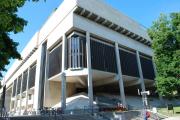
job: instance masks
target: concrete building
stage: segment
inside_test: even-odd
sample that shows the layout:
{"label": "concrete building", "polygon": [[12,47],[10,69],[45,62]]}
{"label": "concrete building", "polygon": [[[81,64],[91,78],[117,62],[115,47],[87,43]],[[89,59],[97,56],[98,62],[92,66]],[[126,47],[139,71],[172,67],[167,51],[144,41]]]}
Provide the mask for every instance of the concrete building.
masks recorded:
{"label": "concrete building", "polygon": [[[87,94],[88,102],[88,108],[93,108],[95,99],[100,93],[115,94],[120,96],[119,98],[122,104],[127,107],[126,95],[137,95],[137,89],[144,91],[145,89],[152,90],[154,89],[154,79],[155,75],[154,66],[152,60],[153,52],[151,48],[151,40],[148,35],[145,28],[136,22],[105,3],[101,0],[64,0],[60,6],[52,14],[43,26],[32,38],[22,52],[22,60],[17,60],[8,71],[3,81],[6,88],[5,97],[5,102],[6,110],[18,114],[24,114],[25,111],[36,111],[41,108],[58,106],[65,110],[68,104],[67,99],[68,98],[83,92]],[[1,93],[3,93],[3,89],[1,89]]]}

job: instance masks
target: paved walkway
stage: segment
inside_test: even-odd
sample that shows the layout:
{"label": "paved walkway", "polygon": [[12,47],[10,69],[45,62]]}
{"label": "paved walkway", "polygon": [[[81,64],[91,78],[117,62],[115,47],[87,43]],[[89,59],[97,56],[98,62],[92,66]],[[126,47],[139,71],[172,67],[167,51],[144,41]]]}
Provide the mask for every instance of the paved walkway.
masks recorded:
{"label": "paved walkway", "polygon": [[176,116],[178,117],[170,117],[162,120],[180,120],[180,116]]}

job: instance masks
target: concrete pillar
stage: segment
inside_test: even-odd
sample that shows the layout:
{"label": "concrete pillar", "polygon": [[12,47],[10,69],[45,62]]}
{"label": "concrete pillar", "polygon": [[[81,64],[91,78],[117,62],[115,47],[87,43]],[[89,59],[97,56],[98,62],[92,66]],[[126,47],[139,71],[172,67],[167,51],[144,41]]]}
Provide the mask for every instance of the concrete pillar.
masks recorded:
{"label": "concrete pillar", "polygon": [[12,111],[12,100],[13,96],[12,98],[13,94],[13,89],[14,83],[13,81],[12,90],[11,98],[10,105],[10,111]]}
{"label": "concrete pillar", "polygon": [[25,73],[20,74],[22,75],[21,85],[20,90],[20,106],[19,113],[21,116],[21,111],[22,107],[21,109],[22,99],[22,88],[23,78],[23,74]]}
{"label": "concrete pillar", "polygon": [[40,87],[39,90],[40,88],[39,93],[39,98],[38,99],[40,100],[39,109],[42,109],[44,106],[44,94],[45,90],[44,92],[45,87],[44,89],[45,85],[45,80],[47,80],[46,77],[47,79],[46,75],[46,71],[47,63],[46,58],[47,60],[47,42],[44,42],[42,45],[42,49],[41,56],[42,54],[41,67],[41,79],[39,81],[41,85],[38,87]]}
{"label": "concrete pillar", "polygon": [[17,110],[16,112],[17,109],[17,92],[18,82],[19,82],[17,77],[16,88],[15,97],[14,110],[16,114]]}
{"label": "concrete pillar", "polygon": [[118,74],[119,79],[118,83],[119,82],[120,93],[123,106],[127,107],[126,104],[125,94],[124,89],[124,85],[122,73],[121,65],[120,61],[120,57],[121,57],[119,53],[119,48],[118,43],[115,43],[115,47],[116,59]]}
{"label": "concrete pillar", "polygon": [[28,107],[28,90],[29,78],[30,67],[29,67],[27,72],[28,72],[27,78],[26,91],[26,106],[25,111],[27,111]]}
{"label": "concrete pillar", "polygon": [[66,48],[66,36],[64,33],[62,43],[62,70],[61,68],[62,72],[60,76],[61,82],[61,103],[62,111],[64,112],[66,108],[66,76],[64,72],[66,68],[66,53],[67,55]]}
{"label": "concrete pillar", "polygon": [[66,48],[67,44],[66,46],[67,40],[65,33],[63,36],[62,45],[62,72],[64,72],[66,68],[66,60],[67,50]]}
{"label": "concrete pillar", "polygon": [[42,67],[42,61],[41,63],[42,59],[42,49],[43,51],[42,47],[42,43],[37,50],[38,53],[37,54],[36,70],[35,83],[34,96],[33,109],[36,111],[38,111],[40,104],[40,90],[41,86],[40,81],[42,77],[41,73]]}
{"label": "concrete pillar", "polygon": [[45,40],[45,42],[41,44],[38,50],[38,54],[36,73],[35,87],[34,92],[34,104],[33,108],[34,108],[36,112],[37,110],[37,114],[39,114],[39,110],[43,108],[44,102],[44,88],[46,76],[46,65],[47,67],[46,63],[47,47],[47,43]]}
{"label": "concrete pillar", "polygon": [[156,65],[153,59],[152,60],[153,66],[155,77],[157,76],[157,70]]}
{"label": "concrete pillar", "polygon": [[136,55],[137,59],[138,69],[140,78],[140,82],[142,91],[145,91],[145,87],[143,75],[143,71],[142,70],[140,58],[139,51],[136,51]]}
{"label": "concrete pillar", "polygon": [[89,108],[92,109],[93,109],[93,86],[92,75],[91,60],[91,55],[90,40],[90,33],[88,32],[86,32],[86,44],[87,58],[87,66],[88,74],[87,78],[88,82],[88,90],[89,104]]}
{"label": "concrete pillar", "polygon": [[61,103],[62,111],[64,112],[66,108],[66,77],[64,72],[62,72],[60,76],[61,82]]}
{"label": "concrete pillar", "polygon": [[49,102],[50,96],[50,83],[49,85],[50,81],[48,81],[49,65],[49,52],[47,49],[46,54],[46,75],[44,89],[45,87],[44,92],[44,106],[48,107],[47,106],[48,102]]}
{"label": "concrete pillar", "polygon": [[[157,70],[156,65],[154,61],[155,60],[152,60],[153,64],[154,72],[156,78],[157,75]],[[159,101],[160,100],[162,105],[166,104],[165,103],[165,102],[162,96],[158,93],[159,97]],[[154,80],[154,82],[155,82],[155,81]],[[154,84],[155,86],[155,83]]]}

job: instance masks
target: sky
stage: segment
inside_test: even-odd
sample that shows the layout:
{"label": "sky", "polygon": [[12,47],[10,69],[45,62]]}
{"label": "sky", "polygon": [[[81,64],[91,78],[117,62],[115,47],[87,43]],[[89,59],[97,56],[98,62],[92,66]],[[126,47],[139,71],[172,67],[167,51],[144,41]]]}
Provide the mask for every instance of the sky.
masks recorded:
{"label": "sky", "polygon": [[[152,24],[152,22],[156,20],[160,14],[160,13],[164,13],[167,14],[173,12],[180,12],[180,0],[101,0],[104,1],[111,6],[127,16],[128,16],[147,28],[149,28]],[[11,36],[14,40],[15,41],[19,43],[18,50],[20,53],[32,37],[42,26],[46,21],[51,14],[60,4],[63,0],[40,0],[40,1],[36,3],[30,2],[26,2],[26,4],[21,8],[19,10],[17,14],[21,17],[28,21],[28,25],[25,27],[23,32],[16,34],[11,34]],[[6,66],[6,69],[9,69],[14,61],[15,60],[11,60],[10,64]],[[5,75],[5,71],[3,74]]]}

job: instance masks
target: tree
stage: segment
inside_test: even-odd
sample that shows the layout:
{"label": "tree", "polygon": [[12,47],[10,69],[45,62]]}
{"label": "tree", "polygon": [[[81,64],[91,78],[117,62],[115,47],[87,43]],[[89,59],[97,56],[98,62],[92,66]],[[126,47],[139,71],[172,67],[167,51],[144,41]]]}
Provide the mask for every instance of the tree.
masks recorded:
{"label": "tree", "polygon": [[[17,50],[18,43],[13,41],[13,39],[9,36],[11,32],[12,33],[16,34],[23,31],[24,27],[25,26],[27,25],[27,21],[17,15],[18,9],[24,5],[26,1],[31,1],[29,0],[0,0],[0,77],[2,77],[2,71],[5,71],[5,65],[9,64],[9,59],[21,59],[21,57]],[[37,0],[31,0],[34,1],[39,1]]]}
{"label": "tree", "polygon": [[157,70],[156,83],[157,90],[160,95],[166,97],[171,98],[177,95],[180,95],[180,12],[178,13],[172,13],[168,16],[163,14],[161,14],[158,20],[154,22],[153,23],[152,27],[148,30],[149,36],[151,37],[152,41],[152,47],[154,51],[154,59],[156,66]]}

